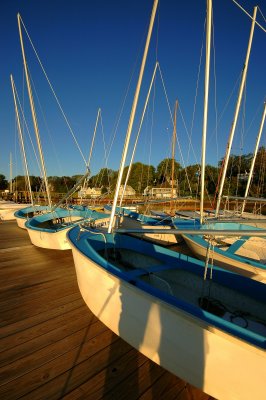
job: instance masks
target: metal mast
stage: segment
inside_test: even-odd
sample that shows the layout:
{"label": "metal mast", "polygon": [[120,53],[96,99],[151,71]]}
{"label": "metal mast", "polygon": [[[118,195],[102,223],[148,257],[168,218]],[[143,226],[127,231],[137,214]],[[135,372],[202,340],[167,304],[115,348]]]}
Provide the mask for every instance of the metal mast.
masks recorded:
{"label": "metal mast", "polygon": [[127,131],[120,167],[117,181],[114,199],[110,219],[110,221],[108,229],[108,233],[111,233],[113,223],[114,219],[118,196],[123,174],[124,167],[128,150],[130,138],[133,126],[134,119],[140,91],[141,84],[144,72],[150,40],[154,22],[155,17],[158,3],[158,0],[154,0],[153,6],[147,38],[140,71],[137,85],[133,102],[130,116]]}
{"label": "metal mast", "polygon": [[207,21],[206,44],[206,52],[205,75],[205,85],[204,106],[203,127],[202,140],[202,144],[201,167],[201,185],[200,208],[200,223],[203,224],[203,214],[204,200],[205,168],[206,146],[207,123],[208,107],[209,83],[210,58],[211,38],[212,9],[212,0],[207,0]]}
{"label": "metal mast", "polygon": [[244,212],[245,207],[246,203],[246,199],[248,195],[249,190],[252,177],[256,159],[257,154],[260,140],[261,139],[261,135],[262,133],[265,120],[266,112],[266,100],[264,103],[264,109],[262,118],[260,126],[259,133],[258,133],[255,147],[254,154],[252,161],[250,170],[247,184],[244,197],[245,198],[242,205],[241,214]]}
{"label": "metal mast", "polygon": [[241,103],[247,73],[250,53],[256,19],[257,7],[255,7],[254,10],[251,29],[249,41],[247,51],[246,58],[242,73],[242,78],[240,87],[239,94],[236,106],[235,113],[227,146],[226,152],[223,169],[223,172],[220,185],[216,208],[216,217],[218,217],[223,189],[226,175],[229,158],[233,140],[234,135],[237,121]]}
{"label": "metal mast", "polygon": [[27,64],[26,61],[23,41],[21,28],[20,19],[21,19],[20,14],[17,15],[18,23],[20,40],[23,60],[24,67],[27,85],[29,97],[32,116],[37,143],[40,156],[41,163],[44,181],[47,195],[48,203],[49,207],[51,207],[51,199],[46,170],[44,159],[43,155],[41,142],[40,138],[39,131],[36,114],[34,103],[31,86],[29,77]]}
{"label": "metal mast", "polygon": [[23,153],[24,163],[26,175],[26,180],[30,195],[31,203],[33,206],[33,199],[30,181],[29,174],[28,166],[26,156],[25,150],[24,143],[21,126],[19,115],[16,98],[15,90],[15,86],[12,74],[10,76],[12,89],[14,101],[16,116],[18,127],[19,134],[22,152]]}

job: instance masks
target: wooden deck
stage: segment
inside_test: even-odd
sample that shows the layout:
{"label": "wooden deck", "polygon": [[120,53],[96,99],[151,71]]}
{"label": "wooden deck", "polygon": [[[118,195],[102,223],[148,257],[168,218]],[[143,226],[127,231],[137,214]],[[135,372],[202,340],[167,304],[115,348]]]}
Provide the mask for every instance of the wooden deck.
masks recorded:
{"label": "wooden deck", "polygon": [[95,318],[85,304],[78,289],[71,251],[59,251],[40,249],[31,245],[27,232],[17,227],[16,222],[0,222],[0,396],[1,400],[24,399],[38,400],[65,399],[69,400],[80,399],[100,399],[125,400],[138,399],[146,400],[153,399],[206,400],[211,398],[163,369],[146,358],[114,334]]}

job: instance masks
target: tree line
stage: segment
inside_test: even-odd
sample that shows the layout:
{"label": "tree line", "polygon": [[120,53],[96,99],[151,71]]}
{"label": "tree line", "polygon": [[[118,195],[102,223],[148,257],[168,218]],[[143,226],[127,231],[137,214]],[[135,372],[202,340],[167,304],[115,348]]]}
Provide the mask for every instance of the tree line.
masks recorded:
{"label": "tree line", "polygon": [[[135,190],[137,194],[142,195],[146,186],[155,187],[169,187],[174,186],[179,196],[197,195],[200,189],[200,165],[196,164],[190,165],[185,168],[178,162],[169,158],[165,158],[156,167],[138,162],[133,163],[131,169],[128,184]],[[230,155],[224,188],[224,194],[234,196],[244,196],[253,155],[251,153],[244,155]],[[265,181],[266,155],[265,147],[261,146],[258,151],[255,163],[249,194],[252,197],[266,197]],[[111,192],[114,190],[118,175],[118,171],[106,168],[102,168],[98,173],[90,177],[87,181],[88,187],[96,187],[101,188],[102,193]],[[52,192],[65,193],[73,187],[83,175],[75,175],[73,176],[51,176],[47,178]],[[206,194],[213,197],[217,191],[221,170],[223,163],[223,158],[219,163],[218,167],[206,165],[205,174],[205,186]],[[25,177],[18,175],[13,180],[13,189],[19,191],[26,191]],[[43,183],[41,178],[36,176],[30,176],[31,187],[32,191],[39,192],[42,190]],[[0,173],[0,190],[8,189],[9,183],[4,175]],[[126,166],[123,173],[123,182],[125,182],[129,167]]]}

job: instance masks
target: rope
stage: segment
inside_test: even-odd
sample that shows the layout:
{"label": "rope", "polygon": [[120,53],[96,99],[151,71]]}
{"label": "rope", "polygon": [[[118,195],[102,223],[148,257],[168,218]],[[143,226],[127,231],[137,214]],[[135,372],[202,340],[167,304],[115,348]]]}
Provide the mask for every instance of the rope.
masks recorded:
{"label": "rope", "polygon": [[211,237],[209,237],[208,241],[208,245],[206,253],[205,261],[204,274],[204,278],[202,282],[202,288],[200,300],[200,306],[204,305],[203,304],[203,300],[205,299],[204,294],[205,288],[206,286],[208,269],[210,256],[211,246],[212,248],[212,258],[210,270],[209,279],[208,284],[209,282],[208,293],[208,299],[210,296],[211,286],[213,274],[213,263],[214,245]]}
{"label": "rope", "polygon": [[[174,122],[172,113],[165,86],[163,78],[161,69],[159,64],[158,64],[160,75],[167,103],[169,111],[172,124],[174,127]],[[182,161],[183,167],[184,167],[188,183],[190,192],[192,195],[192,191],[189,180],[186,167],[181,149],[180,143],[177,135],[176,134],[176,138],[180,155]],[[184,119],[180,105],[179,103],[179,109],[181,116],[183,122],[185,127],[186,133],[187,131],[186,126],[184,120]],[[194,153],[194,150],[193,151]]]}
{"label": "rope", "polygon": [[[246,15],[253,20],[253,18],[241,5],[234,0],[232,0]],[[255,22],[265,33],[266,31],[266,29],[261,26],[256,20]],[[264,16],[263,17],[265,20]]]}
{"label": "rope", "polygon": [[[193,110],[192,115],[192,119],[190,131],[190,136],[188,133],[189,145],[187,157],[187,161],[188,163],[190,148],[192,148],[193,154],[195,158],[196,162],[198,162],[197,158],[194,152],[194,149],[192,143],[192,135],[194,124],[195,115],[196,111],[196,105],[198,92],[200,75],[202,59],[204,43],[204,36],[202,39],[202,45],[200,53],[200,58],[198,70],[196,85],[196,89],[194,99]],[[204,27],[204,33],[205,31],[206,19],[205,18]]]}
{"label": "rope", "polygon": [[24,112],[16,89],[15,87],[16,96],[19,106],[21,114],[22,114],[23,121],[25,125],[28,136],[30,140],[35,157],[37,164],[38,167],[40,172],[40,175],[42,175],[41,172],[41,168],[39,162],[34,146],[29,130],[26,119],[25,118]]}
{"label": "rope", "polygon": [[215,119],[215,130],[216,146],[216,150],[217,164],[218,162],[218,116],[217,97],[217,85],[216,66],[216,58],[214,30],[213,18],[212,20],[212,27],[213,41],[212,39],[213,47],[213,59],[214,69],[213,67],[214,73],[214,99]]}
{"label": "rope", "polygon": [[20,17],[21,21],[30,43],[36,56],[39,63],[47,81],[52,92],[54,96],[58,106],[62,114],[75,142],[83,160],[85,164],[86,165],[87,165],[86,160],[78,143],[74,133],[72,129],[64,111],[62,107],[51,83],[45,70],[43,66],[36,50],[30,37],[22,19],[20,15]]}
{"label": "rope", "polygon": [[104,153],[105,165],[107,174],[108,182],[108,187],[109,189],[111,184],[110,181],[110,172],[108,168],[108,161],[106,145],[104,133],[103,123],[102,116],[102,112],[100,115],[100,120],[102,131],[103,145],[104,149]]}
{"label": "rope", "polygon": [[[63,175],[63,171],[62,166],[57,155],[55,143],[51,134],[51,131],[48,125],[46,117],[42,106],[36,89],[32,76],[30,73],[29,67],[28,66],[28,70],[30,78],[35,95],[36,96],[40,111],[43,118],[44,124],[48,133],[48,134],[53,151],[54,155],[58,168],[61,173],[61,175]],[[65,181],[65,185],[68,191],[68,188]]]}

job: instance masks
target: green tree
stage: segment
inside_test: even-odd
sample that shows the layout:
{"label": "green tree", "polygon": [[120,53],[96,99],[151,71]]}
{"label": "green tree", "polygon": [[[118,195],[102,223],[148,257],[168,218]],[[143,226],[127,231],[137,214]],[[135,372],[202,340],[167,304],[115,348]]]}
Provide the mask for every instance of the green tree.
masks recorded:
{"label": "green tree", "polygon": [[218,180],[218,168],[210,165],[206,165],[205,172],[205,187],[209,195],[213,195],[215,194]]}
{"label": "green tree", "polygon": [[8,188],[8,181],[7,181],[5,176],[2,174],[0,174],[0,189],[4,190]]}
{"label": "green tree", "polygon": [[264,146],[261,146],[258,150],[256,159],[255,161],[253,177],[251,186],[250,191],[250,195],[254,197],[266,197],[266,150]]}
{"label": "green tree", "polygon": [[[144,164],[140,162],[135,162],[137,163],[133,163],[131,169],[129,178],[128,183],[134,190],[139,193],[143,193],[143,192],[146,187],[154,184],[155,176],[156,176],[155,172],[155,168],[153,166]],[[124,167],[122,182],[126,182],[125,181],[129,167],[129,166]]]}
{"label": "green tree", "polygon": [[[156,178],[158,183],[160,184],[166,182],[170,183],[172,179],[172,159],[170,158],[165,158],[158,164],[156,172]],[[182,169],[181,165],[175,160],[174,161],[174,180],[177,180]]]}
{"label": "green tree", "polygon": [[76,183],[81,179],[83,175],[79,174],[75,175],[74,175],[70,178]]}
{"label": "green tree", "polygon": [[199,188],[200,182],[200,165],[198,164],[193,164],[195,165],[190,165],[180,171],[179,185],[180,195],[182,196],[195,195],[199,193],[200,187]]}
{"label": "green tree", "polygon": [[42,179],[40,177],[36,176],[31,176],[29,177],[30,179],[31,187],[32,191],[40,192],[39,191],[41,190],[42,184]]}
{"label": "green tree", "polygon": [[116,177],[117,176],[113,170],[106,168],[102,168],[97,174],[91,177],[90,178],[88,182],[89,182],[89,186],[94,187],[100,187],[104,186],[106,188],[110,188],[108,187],[112,186],[114,178],[114,173]]}

